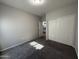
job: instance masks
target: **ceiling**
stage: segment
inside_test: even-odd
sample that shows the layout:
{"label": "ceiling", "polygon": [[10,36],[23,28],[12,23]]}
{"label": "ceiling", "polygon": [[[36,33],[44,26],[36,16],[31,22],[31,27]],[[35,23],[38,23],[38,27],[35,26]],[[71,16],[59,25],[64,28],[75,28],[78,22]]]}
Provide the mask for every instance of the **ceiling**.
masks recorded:
{"label": "ceiling", "polygon": [[77,3],[77,0],[45,0],[45,3],[43,5],[35,6],[31,4],[30,4],[29,0],[1,0],[1,4],[2,3],[9,6],[13,7],[18,8],[25,11],[36,15],[41,16],[47,13],[47,12],[51,12],[49,11],[54,10],[58,8],[63,7],[68,5]]}

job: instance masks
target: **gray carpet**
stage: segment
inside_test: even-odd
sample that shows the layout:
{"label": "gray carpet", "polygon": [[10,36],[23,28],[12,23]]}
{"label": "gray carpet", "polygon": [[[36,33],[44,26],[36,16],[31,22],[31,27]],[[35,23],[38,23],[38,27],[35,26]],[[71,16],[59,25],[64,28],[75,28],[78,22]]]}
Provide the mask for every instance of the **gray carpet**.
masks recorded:
{"label": "gray carpet", "polygon": [[6,51],[1,54],[3,57],[0,57],[0,59],[77,59],[77,56],[74,48],[70,46],[59,43],[53,41],[47,40],[47,41],[43,39],[39,39],[37,40],[33,40],[39,43],[40,44],[44,45],[44,47],[40,50],[35,49],[34,47],[29,44],[30,42],[22,44],[22,45],[16,47]]}

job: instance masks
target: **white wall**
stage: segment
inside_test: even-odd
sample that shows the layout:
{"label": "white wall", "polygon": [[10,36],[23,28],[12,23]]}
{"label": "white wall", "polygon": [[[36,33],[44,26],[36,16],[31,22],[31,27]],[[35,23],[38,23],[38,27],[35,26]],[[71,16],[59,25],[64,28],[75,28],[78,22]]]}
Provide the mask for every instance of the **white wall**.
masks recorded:
{"label": "white wall", "polygon": [[[76,13],[75,24],[75,33],[74,42],[74,46],[76,50],[77,56],[78,54],[78,12]],[[78,10],[78,9],[77,8],[77,10]]]}
{"label": "white wall", "polygon": [[75,23],[76,17],[77,12],[76,14],[77,10],[77,5],[72,5],[62,8],[59,9],[55,11],[50,12],[47,14],[46,15],[46,20],[48,21],[48,25],[47,29],[49,30],[47,30],[48,36],[47,34],[48,39],[56,41],[62,43],[73,46],[75,46],[74,43],[76,39],[75,36],[75,32],[76,28],[75,30],[75,25],[76,21]]}
{"label": "white wall", "polygon": [[40,21],[39,24],[39,37],[43,36],[43,28],[42,21]]}
{"label": "white wall", "polygon": [[37,16],[24,12],[17,9],[6,6],[0,5],[0,12],[1,10],[0,17],[0,45],[1,49],[0,50],[4,50],[11,47],[15,46],[24,42],[30,41],[31,40],[37,38],[39,33],[38,34],[39,26],[39,20]]}

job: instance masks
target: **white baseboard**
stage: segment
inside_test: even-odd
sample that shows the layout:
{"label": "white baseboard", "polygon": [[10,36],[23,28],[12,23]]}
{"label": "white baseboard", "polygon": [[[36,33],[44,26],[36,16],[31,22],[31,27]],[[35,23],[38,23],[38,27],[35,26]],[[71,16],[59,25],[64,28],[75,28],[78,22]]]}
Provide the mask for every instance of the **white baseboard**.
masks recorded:
{"label": "white baseboard", "polygon": [[0,51],[0,52],[5,51],[7,50],[15,47],[23,44],[29,41],[25,41],[21,43],[19,43],[14,45],[1,50]]}

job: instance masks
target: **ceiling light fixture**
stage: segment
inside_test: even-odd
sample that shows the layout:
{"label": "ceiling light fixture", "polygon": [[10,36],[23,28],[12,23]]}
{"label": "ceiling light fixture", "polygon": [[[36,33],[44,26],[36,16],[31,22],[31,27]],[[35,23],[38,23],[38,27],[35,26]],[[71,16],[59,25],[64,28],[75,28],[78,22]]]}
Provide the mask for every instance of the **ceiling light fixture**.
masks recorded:
{"label": "ceiling light fixture", "polygon": [[42,5],[44,2],[44,0],[30,0],[30,2],[34,5]]}

